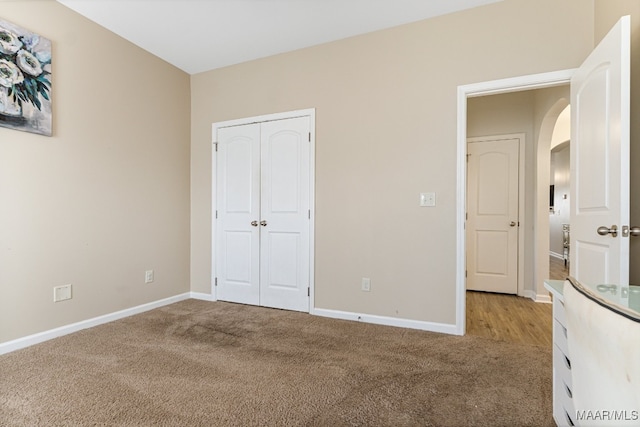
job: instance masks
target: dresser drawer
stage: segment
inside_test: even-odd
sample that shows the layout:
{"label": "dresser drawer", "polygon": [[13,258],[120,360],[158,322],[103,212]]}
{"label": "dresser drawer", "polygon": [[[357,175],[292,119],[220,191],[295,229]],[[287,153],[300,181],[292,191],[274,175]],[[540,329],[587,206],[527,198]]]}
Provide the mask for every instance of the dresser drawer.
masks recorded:
{"label": "dresser drawer", "polygon": [[571,390],[572,385],[571,372],[571,366],[569,357],[567,357],[559,347],[553,344],[553,362],[554,382],[556,377],[560,378]]}
{"label": "dresser drawer", "polygon": [[553,322],[553,340],[554,344],[558,346],[563,353],[567,356],[569,355],[568,345],[567,340],[567,331],[566,327],[561,324],[558,320],[554,319]]}
{"label": "dresser drawer", "polygon": [[556,375],[554,378],[553,388],[554,386],[554,417],[559,426],[573,426],[578,424],[575,418],[575,412],[571,388],[560,376]]}
{"label": "dresser drawer", "polygon": [[557,320],[562,326],[566,328],[566,316],[565,311],[564,302],[557,298],[555,298],[553,304],[552,313],[553,311],[553,318]]}

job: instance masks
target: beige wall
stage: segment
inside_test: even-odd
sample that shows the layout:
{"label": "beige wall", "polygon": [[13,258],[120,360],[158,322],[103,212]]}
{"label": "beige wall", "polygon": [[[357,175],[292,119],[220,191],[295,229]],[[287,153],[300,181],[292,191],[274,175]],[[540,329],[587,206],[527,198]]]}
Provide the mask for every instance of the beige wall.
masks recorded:
{"label": "beige wall", "polygon": [[[634,83],[638,79],[640,4],[635,0],[509,0],[476,9],[192,76],[186,75],[51,0],[2,3],[1,17],[52,39],[54,59],[54,136],[50,138],[0,128],[0,342],[185,292],[210,292],[211,260],[211,122],[310,107],[317,108],[316,307],[327,308],[443,323],[455,323],[455,233],[456,91],[457,85],[576,67],[621,14],[632,13]],[[52,303],[52,287],[69,283],[75,287],[72,301]],[[640,134],[637,104],[640,82],[632,87],[632,140]],[[438,192],[437,208],[418,208],[417,195],[425,190]],[[640,224],[640,198],[632,185],[632,219]],[[372,277],[372,291],[366,294],[359,291],[361,276]],[[157,271],[154,285],[142,284],[145,269]],[[632,167],[632,182],[638,182],[640,175]],[[640,150],[631,149],[635,160]]]}
{"label": "beige wall", "polygon": [[[636,0],[595,0],[595,43],[599,42],[620,17],[626,15],[631,15],[632,38],[631,45],[631,151],[631,224],[640,227],[640,168],[637,167],[640,163],[640,3]],[[631,238],[630,282],[634,284],[640,284],[640,238]]]}
{"label": "beige wall", "polygon": [[[2,2],[0,17],[53,40],[53,138],[0,128],[0,342],[6,341],[189,291],[189,191],[190,105],[189,76],[87,20],[54,1]],[[73,284],[73,300],[53,304],[53,286]],[[155,283],[148,285],[143,283],[145,269],[155,269]]]}
{"label": "beige wall", "polygon": [[[488,6],[192,76],[192,110],[191,193],[192,202],[191,289],[197,292],[210,292],[211,267],[211,122],[311,107],[316,107],[316,307],[451,324],[455,323],[456,137],[456,87],[475,82],[577,67],[593,47],[593,1],[578,0],[508,0]],[[437,191],[437,208],[419,208],[419,192]],[[360,292],[360,277],[371,277],[371,293]]]}

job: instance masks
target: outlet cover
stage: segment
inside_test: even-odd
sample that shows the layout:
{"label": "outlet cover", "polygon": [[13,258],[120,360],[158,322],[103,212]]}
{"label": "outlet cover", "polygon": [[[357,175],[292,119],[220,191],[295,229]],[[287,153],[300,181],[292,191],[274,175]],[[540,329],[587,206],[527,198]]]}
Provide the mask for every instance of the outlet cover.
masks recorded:
{"label": "outlet cover", "polygon": [[148,270],[146,271],[145,272],[145,283],[152,283],[154,280],[154,271],[152,270]]}
{"label": "outlet cover", "polygon": [[436,206],[436,193],[434,192],[430,192],[426,193],[420,193],[420,206],[425,207],[432,207]]}
{"label": "outlet cover", "polygon": [[54,302],[58,302],[71,299],[72,297],[72,284],[68,284],[63,286],[54,287]]}
{"label": "outlet cover", "polygon": [[362,285],[362,291],[364,291],[369,292],[370,290],[371,281],[370,278],[362,278],[362,282],[361,287]]}

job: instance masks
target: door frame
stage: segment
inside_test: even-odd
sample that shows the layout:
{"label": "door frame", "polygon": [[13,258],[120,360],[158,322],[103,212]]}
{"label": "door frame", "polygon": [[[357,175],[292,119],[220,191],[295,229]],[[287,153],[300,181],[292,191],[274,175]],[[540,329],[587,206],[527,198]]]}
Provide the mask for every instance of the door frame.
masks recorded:
{"label": "door frame", "polygon": [[[466,280],[465,276],[466,258],[465,216],[466,212],[466,177],[467,167],[466,163],[467,145],[467,98],[528,90],[540,89],[569,84],[575,69],[569,69],[545,73],[528,75],[458,86],[457,95],[457,146],[456,225],[456,321],[455,330],[457,335],[464,335],[466,331]],[[543,273],[539,271],[535,261],[534,276],[534,285],[537,287]],[[537,231],[542,220],[538,214],[537,206],[533,209],[535,213],[534,227]],[[525,230],[530,225],[521,221],[521,230]],[[536,180],[535,190],[536,196],[540,190]],[[539,197],[534,196],[537,205]],[[531,242],[536,246],[537,242]]]}
{"label": "door frame", "polygon": [[315,307],[314,291],[315,287],[315,171],[315,108],[304,109],[270,114],[212,123],[212,127],[211,190],[212,200],[210,221],[211,227],[211,263],[210,292],[212,301],[218,301],[215,280],[217,276],[216,265],[216,242],[217,236],[216,232],[217,188],[216,178],[217,174],[217,129],[225,127],[236,126],[302,117],[309,117],[310,141],[309,165],[310,181],[309,196],[310,200],[309,241],[310,248],[309,271],[309,314]]}
{"label": "door frame", "polygon": [[[472,143],[478,143],[509,139],[518,139],[518,145],[519,149],[518,158],[518,243],[517,278],[517,296],[524,296],[524,229],[524,210],[525,206],[524,202],[525,186],[525,148],[526,144],[525,137],[525,133],[493,135],[466,138],[467,144]],[[465,186],[465,220],[466,218],[466,203],[467,191]],[[465,257],[465,272],[466,270],[466,255]],[[465,281],[465,292],[466,290],[466,279]],[[468,171],[465,170],[465,177]],[[465,254],[466,252],[466,242],[465,244]],[[465,159],[467,158],[465,150]],[[467,150],[467,145],[464,149]]]}

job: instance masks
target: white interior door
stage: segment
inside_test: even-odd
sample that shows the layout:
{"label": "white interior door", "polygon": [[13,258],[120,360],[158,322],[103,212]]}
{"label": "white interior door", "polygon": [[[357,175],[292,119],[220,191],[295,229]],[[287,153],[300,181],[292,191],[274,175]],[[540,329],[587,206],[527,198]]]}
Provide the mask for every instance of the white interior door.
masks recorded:
{"label": "white interior door", "polygon": [[519,165],[519,140],[514,138],[490,140],[468,143],[467,223],[467,290],[517,294],[518,262],[518,217]]}
{"label": "white interior door", "polygon": [[[623,17],[595,49],[576,72],[571,81],[572,131],[571,144],[571,194],[570,217],[571,229],[570,274],[584,284],[612,284],[629,285],[629,150],[630,84],[630,28],[629,17]],[[604,236],[598,233],[598,227],[603,227]],[[615,228],[618,233],[605,233]]]}
{"label": "white interior door", "polygon": [[261,131],[262,168],[261,228],[260,297],[261,305],[278,308],[301,311],[309,311],[310,211],[310,176],[309,163],[310,145],[308,116],[263,123]]}
{"label": "white interior door", "polygon": [[260,123],[240,126],[228,127],[218,129],[218,147],[216,179],[217,185],[217,239],[216,246],[217,296],[219,300],[257,305],[259,304],[259,240],[260,230],[258,224],[260,216]]}
{"label": "white interior door", "polygon": [[310,117],[303,117],[217,128],[217,169],[216,268],[217,298],[226,301],[308,312],[310,297],[311,243],[310,239],[311,189]]}

